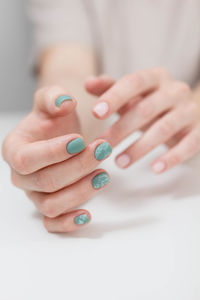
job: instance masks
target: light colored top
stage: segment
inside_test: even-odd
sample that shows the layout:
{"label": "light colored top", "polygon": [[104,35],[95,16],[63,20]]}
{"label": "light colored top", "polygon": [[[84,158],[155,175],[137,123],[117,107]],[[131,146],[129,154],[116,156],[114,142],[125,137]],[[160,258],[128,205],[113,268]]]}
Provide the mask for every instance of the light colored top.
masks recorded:
{"label": "light colored top", "polygon": [[94,48],[97,52],[100,67],[99,72],[104,72],[117,78],[127,73],[156,66],[161,66],[166,67],[175,78],[193,84],[200,79],[200,0],[55,0],[29,0],[29,10],[31,18],[34,23],[34,50],[35,58],[43,49],[56,43],[65,42],[77,42]]}

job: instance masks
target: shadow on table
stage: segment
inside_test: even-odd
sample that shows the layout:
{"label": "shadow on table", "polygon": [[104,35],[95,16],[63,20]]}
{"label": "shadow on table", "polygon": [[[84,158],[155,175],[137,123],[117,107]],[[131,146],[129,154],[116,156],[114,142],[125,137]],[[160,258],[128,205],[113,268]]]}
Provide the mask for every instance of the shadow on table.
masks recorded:
{"label": "shadow on table", "polygon": [[[144,176],[151,176],[151,179],[144,181],[142,177],[143,174],[135,174],[136,181],[133,174],[133,183],[131,187],[129,182],[126,186],[126,182],[122,182],[120,176],[115,176],[115,174],[112,175],[112,185],[108,187],[107,191],[111,196],[109,199],[108,203],[120,206],[120,208],[131,209],[131,208],[147,204],[161,199],[174,200],[180,200],[200,195],[200,155],[197,159],[193,159],[188,163],[180,167],[181,171],[176,168],[165,173],[166,174],[158,175],[147,174]],[[139,180],[143,183],[138,186],[137,182]],[[154,177],[152,180],[152,175]]]}
{"label": "shadow on table", "polygon": [[123,221],[114,222],[110,222],[96,223],[91,226],[86,227],[74,232],[65,234],[59,234],[59,237],[64,238],[81,238],[96,239],[100,238],[105,234],[111,232],[118,231],[122,231],[128,229],[130,230],[131,228],[136,229],[137,227],[137,229],[157,223],[159,220],[155,218],[151,217],[140,217],[142,218],[135,219],[131,219]]}
{"label": "shadow on table", "polygon": [[[170,171],[163,175],[159,176],[155,176],[155,180],[147,180],[141,185],[137,186],[134,181],[134,175],[133,178],[133,185],[130,186],[130,181],[126,186],[126,182],[122,183],[121,176],[112,174],[112,183],[105,191],[101,191],[101,196],[106,205],[112,206],[113,211],[119,209],[125,212],[136,209],[156,201],[171,201],[185,199],[193,196],[200,195],[200,168],[196,165],[199,164],[199,160],[194,159],[189,163],[181,168],[182,171],[178,170]],[[151,225],[159,221],[157,218],[148,216],[139,218],[134,216],[133,219],[126,220],[115,222],[106,222],[93,224],[93,226],[87,226],[79,231],[71,233],[58,235],[59,237],[66,238],[78,237],[83,238],[99,238],[109,232],[119,231],[134,228],[138,228]],[[144,176],[154,176],[150,174]],[[137,175],[139,176],[143,174],[142,173]]]}
{"label": "shadow on table", "polygon": [[[96,239],[100,238],[105,234],[111,232],[118,231],[122,231],[124,230],[133,228],[138,229],[155,224],[159,221],[158,219],[151,217],[140,217],[142,218],[127,219],[129,220],[114,222],[108,222],[96,223],[91,226],[87,226],[77,231],[69,233],[65,233],[57,234],[58,237],[63,238],[81,238]],[[33,218],[38,219],[36,220],[42,221],[42,216],[36,210],[33,214]]]}
{"label": "shadow on table", "polygon": [[[161,176],[155,176],[155,180],[146,181],[143,186],[137,188],[134,184],[134,178],[133,180],[133,184],[130,188],[130,181],[128,185],[122,183],[121,177],[112,174],[112,184],[107,189],[107,191],[103,191],[102,195],[107,205],[111,205],[113,209],[118,209],[126,211],[134,210],[141,206],[145,206],[150,203],[162,200],[168,201],[181,200],[200,195],[200,162],[199,157],[180,167],[182,170],[175,169]],[[72,233],[65,236],[75,237],[98,238],[108,232],[119,231],[134,228],[138,228],[151,225],[160,221],[156,218],[146,216],[146,218],[142,217],[141,218],[115,222],[107,222],[94,225],[83,230]],[[150,174],[149,176],[154,176]]]}

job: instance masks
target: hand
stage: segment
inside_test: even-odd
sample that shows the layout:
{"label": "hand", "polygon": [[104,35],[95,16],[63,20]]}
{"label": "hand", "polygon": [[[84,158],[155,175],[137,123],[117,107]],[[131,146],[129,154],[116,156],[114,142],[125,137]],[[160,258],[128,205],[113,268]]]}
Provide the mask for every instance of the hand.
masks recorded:
{"label": "hand", "polygon": [[97,190],[101,188],[109,182],[109,175],[103,170],[97,170],[93,171],[98,164],[111,153],[111,149],[110,145],[100,138],[86,147],[83,138],[76,132],[80,132],[78,120],[75,112],[76,100],[70,96],[63,96],[68,94],[59,87],[52,87],[50,88],[43,88],[36,92],[33,110],[17,127],[15,130],[8,135],[3,144],[2,151],[4,159],[7,161],[11,168],[11,175],[13,184],[19,188],[23,189],[38,209],[44,216],[44,224],[48,231],[53,232],[66,232],[76,230],[91,219],[91,215],[88,211],[81,209],[74,210],[74,208],[82,204],[90,198]]}
{"label": "hand", "polygon": [[122,168],[126,168],[144,156],[160,144],[166,143],[170,148],[166,153],[154,161],[152,165],[152,170],[156,173],[161,173],[185,161],[197,153],[200,149],[200,107],[193,98],[193,92],[187,84],[172,79],[165,69],[156,68],[128,75],[116,82],[112,79],[104,76],[95,78],[90,78],[86,81],[85,86],[87,91],[99,97],[93,108],[93,112],[96,117],[100,119],[105,119],[115,112],[119,113],[119,120],[114,124],[104,133],[102,137],[109,141],[112,146],[115,146],[137,129],[143,131],[143,135],[135,143],[131,145],[122,153],[117,156],[116,161],[117,165]]}

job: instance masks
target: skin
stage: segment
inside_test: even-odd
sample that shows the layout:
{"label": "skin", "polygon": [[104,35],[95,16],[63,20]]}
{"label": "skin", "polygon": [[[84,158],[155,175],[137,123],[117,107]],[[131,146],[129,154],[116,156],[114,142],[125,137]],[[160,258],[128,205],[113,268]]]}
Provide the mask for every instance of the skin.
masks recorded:
{"label": "skin", "polygon": [[[162,173],[185,161],[195,155],[200,149],[200,107],[199,100],[200,98],[199,87],[194,91],[186,84],[182,82],[174,80],[165,69],[159,68],[155,68],[127,75],[116,82],[112,79],[107,77],[100,77],[88,79],[85,84],[86,88],[89,92],[98,96],[98,99],[93,108],[93,112],[96,117],[100,119],[105,119],[115,112],[119,113],[119,118],[101,137],[107,140],[113,147],[119,144],[125,138],[137,130],[141,130],[143,134],[135,143],[131,145],[116,157],[116,162],[120,168],[127,168],[147,154],[156,147],[164,143],[169,146],[169,150],[164,154],[156,159],[152,164],[152,170],[156,173]],[[108,111],[103,115],[98,115],[96,111],[96,106],[101,103],[107,103]],[[121,157],[126,157],[122,161]]]}
{"label": "skin", "polygon": [[[24,190],[27,195],[33,202],[43,217],[45,228],[50,232],[71,232],[86,225],[76,225],[73,218],[85,212],[91,220],[91,212],[77,208],[97,192],[92,186],[91,182],[93,177],[104,170],[93,170],[100,164],[94,157],[94,151],[97,145],[107,140],[114,146],[135,130],[141,129],[143,133],[142,138],[123,152],[130,156],[130,165],[153,149],[157,145],[164,142],[173,146],[163,157],[157,159],[165,162],[166,170],[189,158],[200,149],[199,124],[199,102],[200,88],[193,91],[186,85],[171,79],[167,72],[159,69],[143,71],[140,73],[128,75],[116,82],[111,77],[91,77],[85,80],[89,75],[97,73],[96,58],[92,50],[73,44],[67,45],[58,45],[47,50],[41,54],[37,72],[39,89],[35,92],[33,109],[6,138],[3,144],[2,151],[3,156],[11,168],[11,177],[14,185]],[[78,137],[83,137],[87,146],[80,154],[70,155],[66,150],[66,143]],[[104,131],[103,119],[116,112],[120,115],[116,124]],[[102,102],[106,102],[110,111],[103,117],[99,118],[94,109],[95,105]],[[55,99],[64,94],[71,96],[73,101],[64,102],[59,108],[55,106]],[[86,91],[98,97],[96,103],[94,97],[89,97],[84,88],[84,81]],[[92,105],[94,105],[93,112],[96,118],[91,116]],[[101,138],[95,139],[96,135]]]}
{"label": "skin", "polygon": [[[37,73],[39,87],[34,96],[33,109],[5,139],[2,148],[2,153],[5,160],[9,165],[11,169],[11,180],[15,186],[22,189],[33,202],[36,207],[43,216],[44,226],[50,232],[72,232],[86,225],[78,225],[74,223],[75,216],[86,213],[91,221],[91,215],[89,211],[77,208],[99,191],[92,187],[92,179],[98,174],[105,171],[101,169],[94,170],[101,162],[95,159],[94,152],[97,146],[106,141],[103,139],[94,139],[94,133],[90,130],[95,126],[99,128],[99,122],[92,117],[91,110],[93,101],[84,90],[84,81],[87,76],[95,73],[95,60],[92,51],[75,45],[62,45],[47,50],[46,52],[42,54]],[[70,140],[81,137],[87,146],[81,153],[71,155],[66,150],[66,146]],[[65,101],[60,107],[56,107],[55,100],[62,95],[67,95],[72,97],[73,101]],[[71,95],[76,95],[77,99],[82,99],[78,103],[77,109],[77,100]],[[76,59],[79,57],[80,61]],[[82,124],[84,120],[84,127]]]}

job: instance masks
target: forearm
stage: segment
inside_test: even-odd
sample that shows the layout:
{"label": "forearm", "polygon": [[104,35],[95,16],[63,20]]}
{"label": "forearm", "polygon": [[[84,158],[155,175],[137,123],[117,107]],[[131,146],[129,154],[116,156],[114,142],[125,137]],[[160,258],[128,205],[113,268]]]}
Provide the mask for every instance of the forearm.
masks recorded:
{"label": "forearm", "polygon": [[90,49],[82,48],[78,45],[60,45],[47,50],[41,57],[39,68],[38,77],[38,82],[39,86],[54,85],[60,85],[70,93],[77,99],[78,103],[77,110],[81,124],[82,132],[88,139],[94,138],[98,134],[94,128],[99,128],[99,121],[94,118],[91,113],[92,103],[93,105],[94,98],[85,92],[84,87],[84,82],[87,77],[91,75],[96,74],[97,71],[95,54]]}

